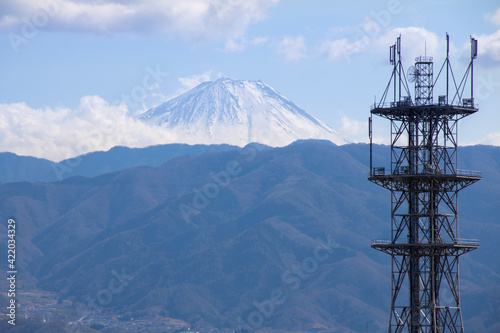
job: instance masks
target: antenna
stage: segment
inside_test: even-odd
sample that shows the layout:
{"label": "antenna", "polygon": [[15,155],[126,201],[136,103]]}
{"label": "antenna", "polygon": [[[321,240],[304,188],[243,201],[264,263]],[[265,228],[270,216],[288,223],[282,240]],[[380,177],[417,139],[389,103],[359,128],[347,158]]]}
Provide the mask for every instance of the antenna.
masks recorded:
{"label": "antenna", "polygon": [[399,97],[398,101],[401,101],[401,76],[402,72],[401,63],[401,35],[399,35],[399,37],[397,39],[397,48],[398,56],[399,74],[398,72],[399,82]]}
{"label": "antenna", "polygon": [[470,37],[471,45],[471,88],[471,99],[472,105],[474,105],[473,92],[473,60],[477,58],[477,39]]}
{"label": "antenna", "polygon": [[370,115],[368,119],[368,129],[369,133],[370,149],[370,175],[372,176],[373,169],[372,164],[372,154],[373,156],[372,149],[372,116]]}
{"label": "antenna", "polygon": [[476,59],[477,57],[478,52],[477,51],[477,39],[471,37],[471,59]]}
{"label": "antenna", "polygon": [[396,44],[395,44],[391,46],[390,47],[390,55],[389,53],[390,63],[391,65],[395,65],[395,61],[396,55],[395,57],[396,51],[395,53]]}
{"label": "antenna", "polygon": [[448,104],[449,86],[449,71],[450,67],[449,58],[449,36],[447,32],[446,34],[446,46],[447,44],[446,53],[446,104]]}

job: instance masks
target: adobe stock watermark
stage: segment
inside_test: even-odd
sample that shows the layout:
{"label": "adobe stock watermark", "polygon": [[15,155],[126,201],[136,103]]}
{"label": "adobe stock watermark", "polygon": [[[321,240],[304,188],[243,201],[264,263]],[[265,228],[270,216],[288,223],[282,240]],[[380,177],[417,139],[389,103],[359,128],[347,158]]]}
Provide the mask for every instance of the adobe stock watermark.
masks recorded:
{"label": "adobe stock watermark", "polygon": [[329,259],[334,254],[334,249],[340,246],[333,241],[330,235],[328,234],[326,242],[320,238],[315,239],[318,243],[314,250],[312,255],[304,259],[299,266],[294,264],[291,269],[284,272],[281,277],[282,281],[286,287],[276,288],[271,291],[268,299],[261,301],[256,300],[252,303],[255,309],[248,312],[248,314],[237,318],[238,326],[238,330],[243,329],[255,330],[262,327],[266,318],[270,318],[275,312],[278,307],[287,301],[287,293],[293,292],[299,289],[303,281],[312,277],[317,271],[320,265]]}
{"label": "adobe stock watermark", "polygon": [[129,93],[125,94],[121,94],[120,99],[113,104],[119,104],[124,101],[130,108],[136,108],[148,97],[158,84],[159,84],[169,75],[168,72],[163,72],[157,64],[154,69],[149,66],[146,67],[145,70],[147,74],[142,78],[141,84],[134,86]]}
{"label": "adobe stock watermark", "polygon": [[375,11],[370,11],[366,21],[362,24],[355,27],[348,45],[343,43],[339,44],[340,51],[348,63],[351,61],[351,55],[360,51],[367,47],[371,42],[374,39],[380,36],[384,30],[386,30],[395,15],[402,13],[403,8],[400,0],[389,0],[385,8]]}
{"label": "adobe stock watermark", "polygon": [[[183,202],[179,204],[178,208],[184,221],[189,224],[191,223],[191,218],[193,215],[197,215],[208,206],[211,201],[219,195],[221,190],[229,185],[232,178],[237,177],[243,170],[241,163],[236,160],[231,160],[226,165],[225,169],[216,173],[212,172],[209,174],[212,181],[207,183],[200,188],[194,190],[193,193],[191,202],[185,203]],[[257,153],[257,150],[253,148],[244,149],[238,150],[241,155],[248,155],[245,159],[246,162],[250,162],[254,160]]]}
{"label": "adobe stock watermark", "polygon": [[[107,287],[100,290],[93,297],[87,296],[84,297],[84,303],[78,302],[74,305],[78,318],[81,318],[93,312],[101,312],[104,308],[112,303],[114,296],[122,292],[128,286],[130,282],[134,280],[135,275],[128,275],[123,267],[120,274],[114,270],[110,271],[113,276],[108,282]],[[65,333],[76,333],[80,332],[80,325],[76,322],[70,322],[65,327]]]}
{"label": "adobe stock watermark", "polygon": [[496,79],[490,71],[487,77],[480,75],[478,77],[475,81],[474,92],[474,96],[479,100],[487,100],[497,91],[500,86],[500,81]]}
{"label": "adobe stock watermark", "polygon": [[30,17],[24,17],[21,19],[23,23],[20,30],[20,33],[9,32],[7,37],[12,48],[15,53],[19,53],[21,46],[29,43],[32,39],[36,37],[40,30],[47,26],[51,19],[56,16],[60,9],[61,3],[57,0],[50,0],[46,2],[42,2],[39,9],[33,13]]}
{"label": "adobe stock watermark", "polygon": [[[217,172],[212,172],[209,174],[211,181],[199,188],[193,190],[191,198],[188,202],[181,202],[178,207],[180,213],[184,221],[188,224],[192,223],[191,218],[201,213],[209,205],[211,201],[218,197],[221,191],[230,184],[231,180],[240,175],[243,170],[243,165],[235,159],[227,163],[224,170]],[[272,142],[276,134],[266,126],[258,131],[254,142]],[[246,164],[252,162],[257,155],[258,151],[256,148],[250,147],[245,147],[247,148],[237,150],[240,154],[246,156],[243,161]]]}
{"label": "adobe stock watermark", "polygon": [[[65,174],[69,174],[82,163],[82,154],[94,151],[99,149],[106,136],[111,136],[115,128],[115,124],[107,123],[96,123],[89,133],[84,133],[86,140],[79,143],[68,155],[77,157],[70,158],[53,165],[54,171],[58,180],[62,180]],[[160,84],[169,74],[161,70],[158,64],[153,68],[148,65],[145,69],[146,74],[142,78],[141,83],[133,87],[129,93],[121,95],[121,100],[115,101],[116,106],[124,102],[130,107],[136,107],[147,98],[156,85]]]}

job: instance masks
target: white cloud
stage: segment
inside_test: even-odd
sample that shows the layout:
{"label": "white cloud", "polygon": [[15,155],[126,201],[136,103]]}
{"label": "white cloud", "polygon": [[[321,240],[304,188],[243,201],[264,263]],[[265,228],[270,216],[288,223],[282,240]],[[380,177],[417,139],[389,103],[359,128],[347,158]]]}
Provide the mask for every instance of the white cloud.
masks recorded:
{"label": "white cloud", "polygon": [[474,145],[489,145],[500,146],[500,132],[494,132],[488,134],[481,138],[481,139],[468,142],[463,145],[469,146]]}
{"label": "white cloud", "polygon": [[320,46],[320,54],[324,57],[329,60],[335,61],[340,60],[349,60],[351,55],[364,51],[369,41],[368,37],[364,37],[359,40],[354,41],[344,38],[328,41],[323,41]]}
{"label": "white cloud", "polygon": [[351,56],[359,53],[376,52],[380,54],[387,53],[389,46],[394,44],[398,36],[402,35],[402,47],[404,51],[405,59],[413,59],[418,56],[426,54],[432,56],[440,55],[444,46],[444,35],[441,39],[434,33],[422,27],[400,27],[383,29],[377,22],[366,18],[365,21],[357,27],[349,29],[345,28],[341,30],[350,30],[351,35],[350,38],[345,37],[334,39],[325,40],[320,44],[319,49],[320,55],[326,59],[334,61],[343,60],[350,61]]}
{"label": "white cloud", "polygon": [[348,118],[347,116],[343,116],[341,119],[341,123],[342,125],[340,131],[341,133],[345,134],[354,135],[358,135],[362,133],[366,134],[367,125],[366,121],[362,122],[354,119]]}
{"label": "white cloud", "polygon": [[277,46],[277,53],[283,56],[287,60],[299,60],[306,57],[305,52],[306,51],[305,38],[302,36],[290,37],[292,36],[285,36],[282,40]]}
{"label": "white cloud", "polygon": [[34,109],[24,103],[0,104],[0,151],[8,151],[23,155],[29,155],[58,161],[96,150],[107,150],[118,145],[133,147],[143,147],[156,144],[162,144],[176,142],[176,138],[166,130],[159,127],[153,127],[127,115],[127,106],[123,103],[119,105],[111,105],[98,96],[86,96],[81,99],[79,107],[75,110],[64,108],[56,108]]}
{"label": "white cloud", "polygon": [[500,146],[500,132],[494,132],[496,133],[491,133],[487,135],[486,136],[480,143],[482,144],[491,145]]}
{"label": "white cloud", "polygon": [[252,46],[258,46],[266,44],[268,42],[268,38],[266,37],[257,37],[252,40],[249,43],[244,36],[237,36],[239,37],[232,38],[228,38],[226,39],[224,51],[227,52],[237,52],[244,51],[249,45]]}
{"label": "white cloud", "polygon": [[500,26],[500,8],[498,8],[495,13],[490,13],[486,14],[486,19],[495,25]]}
{"label": "white cloud", "polygon": [[389,46],[395,43],[397,37],[401,34],[401,45],[405,59],[412,60],[416,57],[425,55],[435,57],[445,55],[445,35],[439,37],[436,33],[429,31],[422,27],[397,27],[389,30],[374,41],[377,46],[379,52],[384,52],[388,53]]}
{"label": "white cloud", "polygon": [[[498,30],[491,34],[485,34],[477,36],[473,36],[478,39],[478,57],[480,61],[480,64],[487,66],[496,66],[500,65],[500,30]],[[470,52],[470,43],[468,42],[464,44],[463,49],[464,54],[466,54],[468,59]]]}
{"label": "white cloud", "polygon": [[207,71],[201,74],[193,75],[186,77],[182,77],[178,78],[178,79],[182,86],[181,89],[182,92],[185,92],[193,88],[202,83],[207,81],[211,81],[211,77],[213,73],[212,69]]}
{"label": "white cloud", "polygon": [[[368,128],[368,121],[360,121],[349,117],[344,115],[340,119],[339,129],[337,131],[338,134],[350,142],[357,143],[369,143]],[[380,126],[374,122],[373,127],[373,133],[372,142],[375,144],[390,144],[390,138],[379,135],[381,134],[385,134],[384,128]]]}
{"label": "white cloud", "polygon": [[[157,102],[153,105],[151,99],[148,102],[149,107],[143,106],[140,110],[133,113],[133,115],[138,115],[142,113],[151,107],[154,107],[165,102],[177,97],[182,94],[194,88],[200,84],[209,81],[213,81],[223,76],[224,75],[220,73],[216,73],[212,70],[208,70],[200,74],[194,74],[189,76],[183,77],[178,77],[177,79],[180,85],[174,92],[166,96],[161,93],[162,92],[155,93],[156,91],[151,92],[152,97],[157,97],[153,100]],[[113,103],[117,104],[118,102]]]}
{"label": "white cloud", "polygon": [[149,0],[127,1],[112,0],[90,1],[68,0],[3,0],[0,5],[0,32],[14,32],[28,38],[31,30],[45,29],[57,31],[102,34],[141,34],[158,33],[179,34],[191,40],[211,41],[223,38],[234,38],[242,35],[250,24],[264,18],[268,8],[279,0],[172,0]]}
{"label": "white cloud", "polygon": [[257,37],[253,39],[251,43],[252,45],[257,46],[266,44],[268,41],[268,37]]}
{"label": "white cloud", "polygon": [[246,39],[242,37],[238,37],[236,38],[228,38],[225,43],[225,47],[224,51],[229,52],[239,52],[245,50],[246,46]]}

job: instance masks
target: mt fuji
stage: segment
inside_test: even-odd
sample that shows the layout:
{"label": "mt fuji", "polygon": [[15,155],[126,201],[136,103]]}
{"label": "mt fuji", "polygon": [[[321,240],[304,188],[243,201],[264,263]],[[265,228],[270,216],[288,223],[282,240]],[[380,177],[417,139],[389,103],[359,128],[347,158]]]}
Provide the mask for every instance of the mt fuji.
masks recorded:
{"label": "mt fuji", "polygon": [[250,81],[234,80],[227,78],[221,78],[215,81],[204,82],[187,92],[141,114],[138,118],[148,123],[162,127],[170,131],[176,142],[192,144],[219,144],[223,143],[240,146],[255,142],[275,147],[284,146],[301,139],[322,139],[331,141],[337,144],[344,144],[348,142],[339,136],[335,131],[297,106],[291,101],[266,84],[260,81]]}

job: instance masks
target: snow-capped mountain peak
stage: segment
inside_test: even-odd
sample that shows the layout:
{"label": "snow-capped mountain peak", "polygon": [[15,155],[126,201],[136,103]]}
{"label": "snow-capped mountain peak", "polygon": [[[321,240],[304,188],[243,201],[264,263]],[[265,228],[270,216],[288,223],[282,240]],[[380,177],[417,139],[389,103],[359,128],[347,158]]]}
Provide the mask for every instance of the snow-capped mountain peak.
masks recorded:
{"label": "snow-capped mountain peak", "polygon": [[251,142],[256,142],[272,146],[283,146],[299,139],[326,139],[338,144],[347,143],[330,128],[298,107],[288,99],[269,86],[260,81],[250,81],[234,80],[224,77],[212,82],[204,82],[187,92],[141,114],[139,119],[165,128],[172,132],[178,142],[193,144],[198,143],[213,144],[224,143],[243,146]]}

